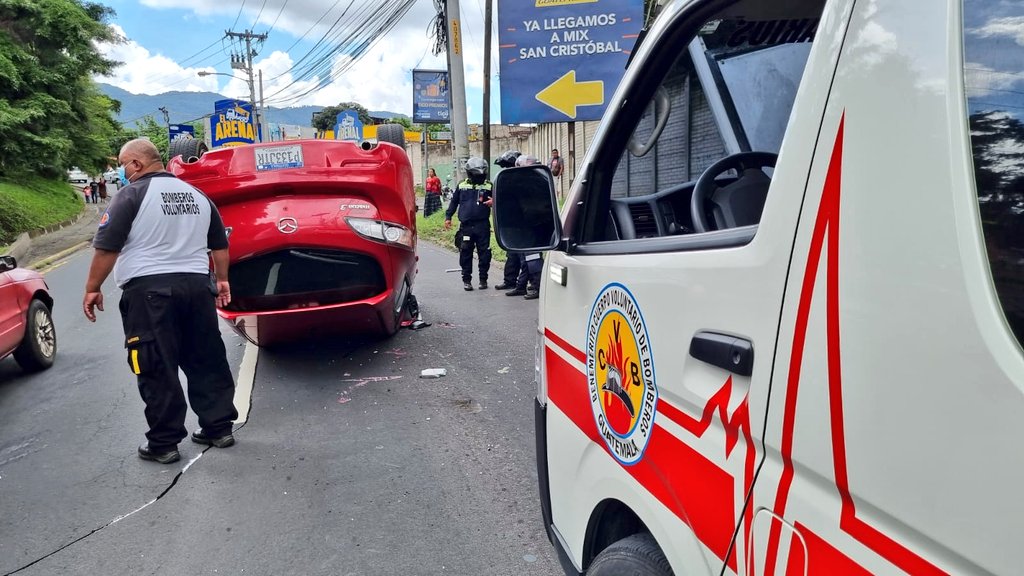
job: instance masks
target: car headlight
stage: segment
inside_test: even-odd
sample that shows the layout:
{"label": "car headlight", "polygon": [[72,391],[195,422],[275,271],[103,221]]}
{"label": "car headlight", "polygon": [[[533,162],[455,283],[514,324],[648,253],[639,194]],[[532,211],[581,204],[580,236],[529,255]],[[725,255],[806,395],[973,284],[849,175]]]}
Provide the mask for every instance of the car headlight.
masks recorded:
{"label": "car headlight", "polygon": [[412,231],[404,226],[389,222],[370,219],[350,217],[346,218],[346,222],[358,235],[371,240],[383,242],[387,244],[403,246],[410,249],[414,248],[414,240]]}

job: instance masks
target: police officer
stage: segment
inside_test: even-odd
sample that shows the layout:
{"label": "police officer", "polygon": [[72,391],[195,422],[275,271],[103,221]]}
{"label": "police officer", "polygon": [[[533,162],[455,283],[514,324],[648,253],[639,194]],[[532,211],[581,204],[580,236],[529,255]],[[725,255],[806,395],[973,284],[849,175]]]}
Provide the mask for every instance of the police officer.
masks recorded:
{"label": "police officer", "polygon": [[[516,289],[518,277],[522,267],[522,254],[518,252],[507,252],[506,260],[503,271],[503,282],[494,287],[498,290],[511,290]],[[520,151],[508,150],[502,154],[495,160],[495,164],[503,168],[510,168],[515,166],[517,160],[521,155]],[[525,287],[523,291],[520,295],[525,294]]]}
{"label": "police officer", "polygon": [[[158,149],[149,140],[137,139],[123,145],[118,158],[121,173],[127,184],[112,200],[100,223],[93,242],[95,251],[85,289],[83,307],[86,318],[95,323],[94,307],[103,310],[102,283],[113,270],[117,284],[123,291],[120,302],[129,366],[136,375],[148,425],[147,442],[138,448],[140,458],[166,464],[179,460],[178,443],[185,438],[186,401],[178,377],[179,366],[187,376],[189,401],[202,429],[192,432],[193,442],[224,448],[233,445],[232,424],[238,415],[233,403],[234,383],[217,323],[215,305],[226,306],[231,300],[228,278],[228,242],[218,210],[204,194],[165,171]],[[215,279],[209,275],[209,254],[214,261]]]}
{"label": "police officer", "polygon": [[491,256],[490,241],[490,208],[493,203],[492,197],[491,184],[487,179],[488,165],[484,159],[477,157],[470,157],[466,164],[467,179],[460,183],[453,192],[446,214],[444,229],[451,229],[451,219],[457,209],[460,223],[460,227],[456,235],[456,242],[460,249],[460,261],[464,290],[471,291],[473,250],[475,246],[478,256],[479,288],[486,289]]}

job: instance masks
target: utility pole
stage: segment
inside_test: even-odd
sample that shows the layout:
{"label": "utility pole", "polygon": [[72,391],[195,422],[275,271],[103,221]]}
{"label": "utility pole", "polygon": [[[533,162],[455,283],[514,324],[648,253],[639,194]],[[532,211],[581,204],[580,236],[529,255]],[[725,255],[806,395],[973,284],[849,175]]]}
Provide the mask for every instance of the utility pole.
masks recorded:
{"label": "utility pole", "polygon": [[452,104],[451,121],[456,160],[456,182],[461,182],[465,177],[465,164],[469,156],[468,126],[465,85],[459,0],[446,0],[447,34],[448,45],[450,89]]}
{"label": "utility pole", "polygon": [[252,58],[257,55],[256,51],[252,49],[252,40],[265,41],[267,38],[267,33],[256,34],[249,30],[242,33],[238,33],[230,31],[225,32],[226,37],[244,39],[245,43],[245,55],[237,58],[232,54],[231,64],[231,68],[246,71],[248,78],[248,83],[250,95],[250,101],[252,113],[256,115],[257,121],[261,115],[258,110],[256,105],[255,86],[254,82]]}
{"label": "utility pole", "polygon": [[262,70],[259,70],[259,93],[260,111],[259,118],[261,130],[261,141],[269,141],[270,137],[266,116],[266,110],[264,98],[263,79]]}
{"label": "utility pole", "polygon": [[490,148],[491,140],[490,101],[490,83],[492,12],[493,0],[485,0],[484,24],[485,28],[484,34],[483,71],[484,76],[483,83],[483,110],[482,114],[483,130],[483,145],[482,150],[484,159],[490,167],[491,161],[491,152]]}
{"label": "utility pole", "polygon": [[158,109],[162,114],[164,118],[166,124],[169,129],[169,112],[166,107],[159,107]]}

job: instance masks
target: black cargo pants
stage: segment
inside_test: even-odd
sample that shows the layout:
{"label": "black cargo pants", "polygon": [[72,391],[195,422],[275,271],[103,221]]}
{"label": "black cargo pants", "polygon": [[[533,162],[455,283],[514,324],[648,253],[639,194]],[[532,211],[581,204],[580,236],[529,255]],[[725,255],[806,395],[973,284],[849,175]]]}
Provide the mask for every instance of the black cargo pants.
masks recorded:
{"label": "black cargo pants", "polygon": [[479,261],[478,265],[479,281],[487,282],[492,253],[490,247],[490,222],[486,220],[477,220],[462,223],[455,238],[460,250],[460,263],[463,282],[470,282],[472,278],[473,251],[476,249]]}
{"label": "black cargo pants", "polygon": [[219,332],[214,300],[209,277],[203,274],[161,274],[136,278],[125,285],[119,305],[124,329],[129,368],[137,375],[139,391],[146,406],[145,415],[150,429],[146,434],[151,449],[160,452],[174,447],[186,437],[185,420],[187,407],[178,374],[179,366],[187,377],[189,401],[206,436],[217,437],[231,433],[232,422],[239,417],[233,403],[234,381],[226,357],[225,347]]}

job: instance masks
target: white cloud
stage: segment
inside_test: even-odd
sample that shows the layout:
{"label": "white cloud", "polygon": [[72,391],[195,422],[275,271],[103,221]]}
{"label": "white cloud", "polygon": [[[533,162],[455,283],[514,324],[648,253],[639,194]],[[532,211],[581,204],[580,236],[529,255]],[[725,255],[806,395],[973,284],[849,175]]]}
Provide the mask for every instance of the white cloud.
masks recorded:
{"label": "white cloud", "polygon": [[[171,59],[159,54],[154,54],[134,41],[128,39],[125,43],[115,44],[102,43],[98,46],[101,53],[108,58],[124,63],[106,77],[96,77],[97,81],[108,83],[133,93],[158,94],[171,90],[194,91],[209,90],[215,88],[217,83],[214,77],[200,78],[196,73],[203,68],[182,67]],[[113,24],[114,29],[120,36],[125,36],[124,30]]]}
{"label": "white cloud", "polygon": [[[322,0],[267,0],[255,30],[268,29],[277,20],[270,34],[279,37],[290,36],[287,46],[305,35],[304,41],[287,53],[278,50],[255,58],[254,67],[263,70],[265,95],[269,102],[284,106],[331,105],[346,101],[357,101],[369,109],[411,114],[411,68],[446,69],[445,55],[433,56],[428,49],[434,42],[426,33],[435,11],[432,2],[418,1],[397,25],[346,71],[324,87],[301,97],[282,102],[282,98],[300,94],[319,83],[325,74],[295,82],[288,69],[305,55],[308,47],[321,38],[349,3],[342,0],[314,26],[330,4]],[[215,75],[199,78],[195,73],[201,70],[213,72],[218,70],[209,66],[185,67],[130,40],[126,44],[103,47],[104,54],[125,63],[110,77],[97,79],[136,93],[157,94],[171,90],[220,92],[226,96],[248,99],[249,94],[247,82]],[[467,0],[462,3],[463,55],[467,88],[481,89],[483,82],[483,29],[481,0]],[[207,0],[142,0],[143,5],[156,9],[188,9],[201,21],[216,22],[223,28],[234,20],[242,3],[238,0],[211,2]],[[245,2],[239,25],[249,27],[255,19],[263,2]],[[345,18],[358,14],[374,0],[358,0]],[[332,67],[336,71],[348,62],[347,57],[335,56]],[[492,75],[497,75],[497,44],[495,36]],[[497,80],[492,78],[493,97],[497,100]],[[231,71],[241,77],[242,71]]]}
{"label": "white cloud", "polygon": [[984,64],[968,62],[965,66],[965,85],[968,97],[975,97],[987,95],[993,91],[1008,90],[1021,81],[1021,76],[998,71]]}
{"label": "white cloud", "polygon": [[1007,37],[1011,38],[1019,45],[1024,46],[1024,16],[1018,16],[1014,17],[1009,17],[997,18],[990,20],[982,27],[970,31],[977,35],[985,38],[1000,37]]}

